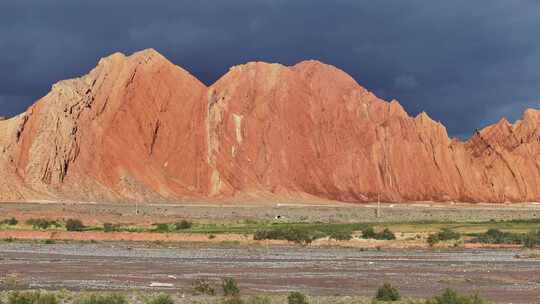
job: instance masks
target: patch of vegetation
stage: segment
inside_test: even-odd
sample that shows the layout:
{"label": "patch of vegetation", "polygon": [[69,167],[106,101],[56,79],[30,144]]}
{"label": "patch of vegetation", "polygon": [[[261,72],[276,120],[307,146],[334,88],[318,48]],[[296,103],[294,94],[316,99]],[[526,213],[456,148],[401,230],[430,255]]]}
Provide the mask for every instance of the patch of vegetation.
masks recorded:
{"label": "patch of vegetation", "polygon": [[158,223],[154,225],[156,226],[155,230],[157,232],[171,232],[170,225],[166,223]]}
{"label": "patch of vegetation", "polygon": [[192,221],[182,220],[174,224],[175,231],[176,230],[183,230],[190,229],[193,225]]}
{"label": "patch of vegetation", "polygon": [[37,219],[31,218],[33,219],[29,219],[25,222],[27,225],[31,225],[34,229],[41,229],[45,230],[53,226],[57,228],[62,226],[61,225],[58,221],[54,220],[41,219]]}
{"label": "patch of vegetation", "polygon": [[434,234],[429,235],[427,239],[428,244],[431,246],[441,241],[455,240],[459,240],[461,238],[461,234],[460,233],[448,228],[442,228],[440,231]]}
{"label": "patch of vegetation", "polygon": [[348,231],[343,230],[339,231],[335,231],[330,233],[329,236],[330,239],[339,240],[351,240],[352,238],[352,231]]}
{"label": "patch of vegetation", "polygon": [[204,279],[198,279],[194,281],[193,286],[194,291],[198,294],[209,295],[213,296],[214,294],[215,296],[215,290],[210,283],[210,282]]}
{"label": "patch of vegetation", "polygon": [[380,287],[379,287],[376,293],[375,298],[377,301],[399,301],[401,298],[401,296],[398,289],[390,284],[391,283],[385,283]]}
{"label": "patch of vegetation", "polygon": [[85,227],[81,220],[77,219],[68,219],[66,222],[66,230],[69,231],[82,231],[86,228]]}
{"label": "patch of vegetation", "polygon": [[252,304],[271,304],[271,300],[268,296],[260,295],[255,295],[257,296],[250,297],[247,302],[247,303]]}
{"label": "patch of vegetation", "polygon": [[244,301],[239,297],[226,297],[220,302],[223,304],[244,304]]}
{"label": "patch of vegetation", "polygon": [[224,278],[222,281],[222,286],[224,295],[230,297],[235,297],[239,295],[240,294],[240,290],[234,278]]}
{"label": "patch of vegetation", "polygon": [[306,296],[300,292],[295,291],[289,293],[287,298],[288,304],[308,304],[308,302]]}
{"label": "patch of vegetation", "polygon": [[442,295],[434,297],[433,299],[426,301],[426,304],[488,304],[488,301],[482,298],[478,294],[468,295],[462,295],[451,289],[446,289]]}
{"label": "patch of vegetation", "polygon": [[324,237],[324,234],[318,234],[315,232],[310,232],[306,230],[292,227],[288,227],[286,228],[282,228],[264,229],[256,231],[254,235],[254,240],[263,240],[267,239],[272,240],[285,240],[290,241],[301,244],[308,244],[317,238]]}
{"label": "patch of vegetation", "polygon": [[2,220],[1,222],[0,220],[0,225],[5,225],[14,226],[18,224],[18,220],[16,218],[12,217],[12,218]]}
{"label": "patch of vegetation", "polygon": [[98,293],[100,294],[92,293],[94,294],[89,294],[82,297],[74,302],[76,304],[129,304],[125,296],[121,294],[115,293]]}
{"label": "patch of vegetation", "polygon": [[348,240],[352,239],[352,233],[365,227],[365,224],[335,224],[315,223],[311,224],[295,223],[274,223],[274,224],[264,226],[254,231],[254,240],[261,240],[269,239],[276,240],[285,240],[301,244],[309,244],[315,240],[326,237],[338,240]]}
{"label": "patch of vegetation", "polygon": [[161,293],[157,295],[150,298],[143,302],[146,304],[174,304],[174,302],[171,296],[167,294],[163,293]]}
{"label": "patch of vegetation", "polygon": [[59,302],[58,298],[52,293],[47,293],[39,291],[34,291],[20,292],[12,292],[8,294],[8,304],[58,304]]}
{"label": "patch of vegetation", "polygon": [[385,228],[381,231],[380,232],[376,232],[373,227],[367,227],[363,229],[362,230],[362,238],[366,239],[387,240],[395,240],[396,238],[395,234],[389,229]]}
{"label": "patch of vegetation", "polygon": [[[119,231],[123,230],[120,228],[122,228],[120,224],[104,223],[103,224],[103,231],[106,232],[112,232]],[[137,231],[132,231],[135,232]],[[127,228],[126,230],[128,230]],[[128,232],[130,232],[129,230]]]}
{"label": "patch of vegetation", "polygon": [[540,244],[540,230],[535,230],[525,233],[504,232],[500,230],[496,229],[490,229],[484,233],[476,234],[476,237],[469,241],[474,243],[497,244],[519,244],[524,246],[528,248],[533,248]]}
{"label": "patch of vegetation", "polygon": [[375,239],[376,233],[373,227],[369,226],[361,230],[362,234],[362,238],[367,239]]}

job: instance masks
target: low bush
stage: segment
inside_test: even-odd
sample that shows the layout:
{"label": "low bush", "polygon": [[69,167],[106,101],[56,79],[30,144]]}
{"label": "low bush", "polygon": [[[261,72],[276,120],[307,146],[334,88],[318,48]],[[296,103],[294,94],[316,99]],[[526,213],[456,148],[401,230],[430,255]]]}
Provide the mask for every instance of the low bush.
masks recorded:
{"label": "low bush", "polygon": [[193,286],[194,291],[198,294],[209,295],[215,295],[215,290],[210,283],[210,282],[204,279],[198,279],[194,281]]}
{"label": "low bush", "polygon": [[235,279],[231,278],[225,278],[222,280],[222,284],[223,292],[225,296],[234,297],[239,295],[240,291]]}
{"label": "low bush", "polygon": [[18,220],[16,218],[12,217],[12,218],[2,220],[1,222],[0,220],[0,225],[4,224],[5,225],[14,226],[18,224]]}
{"label": "low bush", "polygon": [[54,294],[37,291],[29,291],[25,292],[13,292],[9,293],[7,299],[9,304],[58,304],[59,302],[58,298]]}
{"label": "low bush", "polygon": [[183,230],[190,229],[192,227],[193,223],[189,221],[185,220],[182,220],[174,224],[176,230]]}
{"label": "low bush", "polygon": [[362,234],[362,238],[367,239],[375,239],[376,235],[376,233],[373,227],[367,227],[361,230]]}
{"label": "low bush", "polygon": [[376,293],[375,298],[376,300],[381,301],[399,301],[401,297],[399,292],[397,288],[393,286],[389,283],[385,283],[380,287],[379,287]]}
{"label": "low bush", "polygon": [[165,223],[157,223],[156,226],[155,231],[160,232],[170,232],[171,230],[169,224]]}
{"label": "low bush", "polygon": [[372,228],[374,227],[368,227],[361,230],[362,232],[362,238],[367,239],[388,240],[392,240],[396,239],[395,235],[392,231],[387,228],[379,232],[377,232]]}
{"label": "low bush", "polygon": [[94,294],[89,294],[82,297],[73,303],[76,304],[129,304],[125,296],[121,294],[113,293],[102,293],[98,294],[92,293]]}
{"label": "low bush", "polygon": [[288,304],[309,304],[305,295],[299,292],[295,291],[296,292],[290,292],[287,298]]}
{"label": "low bush", "polygon": [[461,234],[452,230],[448,228],[442,228],[440,231],[434,234],[429,235],[427,239],[428,244],[431,246],[441,241],[455,240],[459,240],[461,238]]}
{"label": "low bush", "polygon": [[276,240],[285,240],[295,242],[301,244],[308,244],[312,242],[316,238],[320,237],[320,234],[307,231],[308,230],[292,227],[287,227],[283,228],[277,228],[265,229],[257,230],[254,234],[254,240],[263,240],[267,239]]}
{"label": "low bush", "polygon": [[106,232],[111,232],[116,231],[116,226],[111,223],[104,223],[103,226],[103,231]]}
{"label": "low bush", "polygon": [[499,244],[520,244],[526,247],[531,248],[535,247],[540,245],[540,230],[535,230],[528,233],[520,233],[504,232],[497,229],[489,229],[486,233],[477,234],[470,242],[476,243]]}
{"label": "low bush", "polygon": [[143,302],[146,304],[174,304],[174,302],[170,295],[163,293],[161,293],[157,295],[150,298]]}
{"label": "low bush", "polygon": [[68,219],[66,222],[66,230],[71,231],[83,231],[85,227],[81,221],[82,220],[76,219]]}
{"label": "low bush", "polygon": [[60,227],[61,225],[58,221],[54,220],[38,219],[29,219],[25,222],[27,225],[31,225],[34,229],[47,229],[53,226],[56,227]]}
{"label": "low bush", "polygon": [[437,296],[430,300],[426,300],[426,304],[488,304],[489,302],[481,297],[477,294],[469,295],[462,295],[451,289],[447,289],[439,296]]}

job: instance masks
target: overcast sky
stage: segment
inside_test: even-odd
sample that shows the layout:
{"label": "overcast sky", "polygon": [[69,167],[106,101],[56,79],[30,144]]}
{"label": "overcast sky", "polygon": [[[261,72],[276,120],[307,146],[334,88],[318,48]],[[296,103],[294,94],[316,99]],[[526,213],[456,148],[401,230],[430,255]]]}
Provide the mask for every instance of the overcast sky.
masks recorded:
{"label": "overcast sky", "polygon": [[228,70],[230,66],[256,60],[278,62],[289,65],[305,59],[317,59],[340,68],[350,74],[363,86],[385,99],[398,99],[412,116],[424,110],[432,117],[444,123],[451,135],[465,137],[475,129],[497,121],[504,115],[511,120],[518,119],[525,108],[540,106],[540,0],[463,0],[443,1],[421,0],[225,0],[170,1],[106,0],[79,1],[71,0],[18,0],[0,2],[0,115],[10,116],[22,112],[39,97],[45,95],[55,81],[85,74],[96,65],[99,58],[116,51],[127,53],[146,48],[155,48],[176,64],[182,66],[207,84],[211,84]]}

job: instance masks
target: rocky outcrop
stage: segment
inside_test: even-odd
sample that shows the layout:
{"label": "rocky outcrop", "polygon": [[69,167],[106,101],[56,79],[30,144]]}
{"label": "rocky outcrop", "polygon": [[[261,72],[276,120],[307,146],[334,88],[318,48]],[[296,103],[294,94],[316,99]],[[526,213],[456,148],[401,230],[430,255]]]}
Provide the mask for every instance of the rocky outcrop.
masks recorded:
{"label": "rocky outcrop", "polygon": [[425,112],[411,118],[397,101],[384,102],[359,85],[343,71],[316,61],[304,61],[292,67],[256,62],[235,67],[209,88],[187,72],[169,62],[154,50],[146,50],[130,56],[114,54],[104,59],[87,76],[57,83],[48,94],[19,116],[0,122],[0,200],[33,200],[37,199],[119,201],[240,200],[310,200],[315,199],[363,202],[379,199],[389,201],[425,201],[517,202],[540,200],[540,110],[526,110],[521,121],[511,124],[505,120],[477,132],[466,142],[449,138],[443,124],[433,121]]}

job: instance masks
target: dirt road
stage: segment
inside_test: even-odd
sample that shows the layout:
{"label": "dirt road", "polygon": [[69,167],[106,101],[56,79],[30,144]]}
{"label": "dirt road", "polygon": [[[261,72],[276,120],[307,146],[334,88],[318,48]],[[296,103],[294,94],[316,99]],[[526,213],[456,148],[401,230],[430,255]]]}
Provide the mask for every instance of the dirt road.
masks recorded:
{"label": "dirt road", "polygon": [[113,243],[83,244],[60,244],[2,243],[0,247],[0,275],[14,274],[32,288],[67,289],[77,290],[84,289],[104,290],[119,289],[149,289],[152,282],[173,284],[171,290],[190,293],[193,280],[197,278],[216,280],[222,277],[236,277],[244,293],[300,291],[316,295],[362,295],[371,296],[376,288],[385,280],[399,286],[404,296],[429,297],[447,287],[467,292],[476,291],[499,303],[540,303],[540,261],[515,257],[516,252],[500,250],[390,251],[365,251],[343,248],[307,248],[292,246],[257,247],[213,245],[189,245],[166,248],[145,247],[141,244]]}

